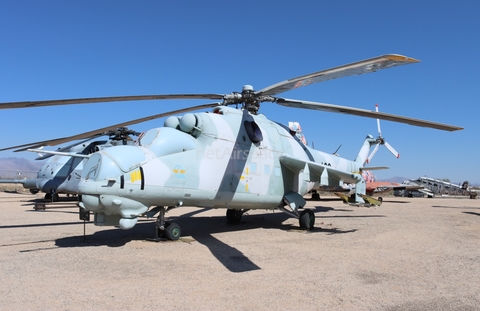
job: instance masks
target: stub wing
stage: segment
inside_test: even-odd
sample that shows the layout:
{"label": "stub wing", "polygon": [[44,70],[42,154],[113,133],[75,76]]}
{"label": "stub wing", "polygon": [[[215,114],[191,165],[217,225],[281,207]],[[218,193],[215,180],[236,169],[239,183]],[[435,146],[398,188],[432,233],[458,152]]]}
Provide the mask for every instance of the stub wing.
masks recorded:
{"label": "stub wing", "polygon": [[280,158],[280,163],[286,168],[296,174],[303,171],[303,180],[309,182],[319,182],[320,185],[339,185],[340,181],[343,181],[349,183],[358,183],[362,178],[360,174],[340,170],[311,161],[307,161],[289,156],[290,155],[282,155]]}

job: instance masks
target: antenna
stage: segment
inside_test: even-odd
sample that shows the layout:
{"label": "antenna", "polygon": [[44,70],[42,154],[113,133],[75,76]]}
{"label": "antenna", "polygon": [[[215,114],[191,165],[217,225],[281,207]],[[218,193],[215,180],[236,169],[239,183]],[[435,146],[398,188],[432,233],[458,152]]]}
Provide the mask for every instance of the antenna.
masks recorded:
{"label": "antenna", "polygon": [[337,151],[338,153],[338,151],[342,146],[342,144],[340,144],[338,148],[337,148],[333,154],[334,155],[338,156]]}

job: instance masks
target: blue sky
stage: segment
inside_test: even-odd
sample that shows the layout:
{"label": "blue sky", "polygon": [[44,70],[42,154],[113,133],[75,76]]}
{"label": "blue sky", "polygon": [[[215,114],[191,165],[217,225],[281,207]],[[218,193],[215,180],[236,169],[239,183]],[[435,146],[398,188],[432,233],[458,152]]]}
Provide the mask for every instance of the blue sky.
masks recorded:
{"label": "blue sky", "polygon": [[[397,176],[412,178],[422,176],[480,183],[479,115],[480,51],[479,28],[480,1],[440,1],[433,4],[429,1],[203,1],[0,1],[0,102],[127,95],[190,93],[225,93],[240,91],[244,84],[252,84],[257,90],[289,78],[389,53],[401,54],[420,59],[420,63],[390,69],[370,74],[333,80],[284,93],[279,96],[375,110],[374,105],[378,103],[381,111],[465,127],[465,131],[447,132],[382,121],[382,134],[401,154],[397,160],[384,147],[377,153],[371,164],[389,166],[390,170],[375,172],[379,179]],[[1,111],[2,148],[15,145],[71,135],[132,119],[207,102],[175,100],[49,107]],[[308,140],[317,149],[333,153],[341,143],[340,155],[354,160],[366,134],[377,136],[376,120],[331,113],[289,108],[264,102],[261,111],[271,119],[284,123],[299,121]],[[161,119],[132,126],[137,132],[163,125]],[[1,152],[0,157],[22,157],[33,159],[36,154]]]}

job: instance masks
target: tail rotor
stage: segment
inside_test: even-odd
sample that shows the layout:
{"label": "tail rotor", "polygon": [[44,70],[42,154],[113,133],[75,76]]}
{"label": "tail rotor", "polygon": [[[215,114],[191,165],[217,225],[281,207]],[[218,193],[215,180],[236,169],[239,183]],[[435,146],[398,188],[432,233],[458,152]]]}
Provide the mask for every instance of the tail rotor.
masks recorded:
{"label": "tail rotor", "polygon": [[[380,124],[380,120],[378,119],[377,118],[377,123],[378,133],[379,135],[376,140],[374,149],[368,157],[365,163],[369,163],[378,150],[378,149],[380,145],[384,145],[396,158],[399,158],[400,154],[382,137]],[[375,105],[376,109],[376,112],[378,112],[378,104]]]}

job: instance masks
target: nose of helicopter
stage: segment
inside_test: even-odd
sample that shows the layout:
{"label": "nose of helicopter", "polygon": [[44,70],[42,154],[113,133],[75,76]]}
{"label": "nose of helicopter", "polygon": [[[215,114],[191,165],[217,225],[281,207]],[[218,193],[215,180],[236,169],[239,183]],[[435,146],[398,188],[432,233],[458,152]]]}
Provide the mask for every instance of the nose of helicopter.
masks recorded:
{"label": "nose of helicopter", "polygon": [[81,179],[82,183],[79,187],[79,191],[83,194],[103,193],[114,184],[119,181],[120,176],[133,170],[146,161],[146,155],[142,150],[134,146],[114,146],[92,154],[86,163],[83,170]]}
{"label": "nose of helicopter", "polygon": [[[131,167],[133,165],[126,163],[122,163],[119,159],[125,160],[126,157],[116,157],[115,154],[131,151],[121,147],[130,147],[128,146],[109,147],[109,153],[102,151],[93,154],[86,163],[78,187],[79,194],[83,195],[80,206],[95,213],[95,225],[118,225],[122,229],[130,229],[137,223],[137,216],[145,212],[149,208],[140,202],[120,196],[118,192],[121,176],[126,173],[122,166]],[[138,153],[130,163],[140,163],[134,161],[140,157]]]}

